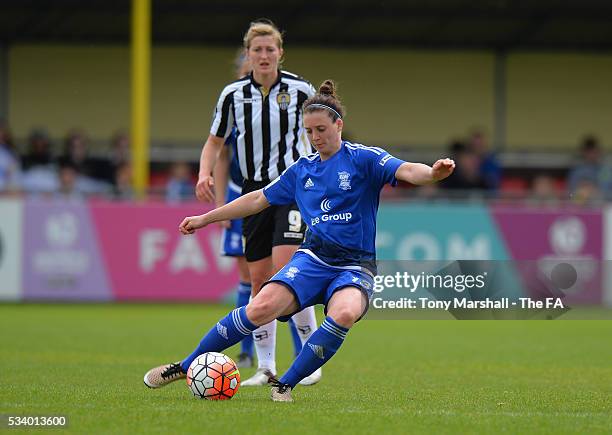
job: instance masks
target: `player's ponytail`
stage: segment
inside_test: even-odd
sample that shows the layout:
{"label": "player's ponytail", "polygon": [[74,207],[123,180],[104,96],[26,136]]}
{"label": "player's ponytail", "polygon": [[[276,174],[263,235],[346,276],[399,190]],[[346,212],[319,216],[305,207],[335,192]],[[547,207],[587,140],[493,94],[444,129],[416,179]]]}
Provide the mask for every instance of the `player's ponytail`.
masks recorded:
{"label": "player's ponytail", "polygon": [[337,97],[335,91],[336,91],[335,87],[335,83],[331,80],[328,79],[323,82],[319,87],[319,94],[324,95],[326,95],[335,98]]}
{"label": "player's ponytail", "polygon": [[311,113],[317,111],[326,111],[334,122],[338,119],[342,119],[345,115],[345,111],[336,92],[336,86],[334,82],[328,79],[323,82],[319,87],[318,93],[304,102],[303,109],[304,113]]}

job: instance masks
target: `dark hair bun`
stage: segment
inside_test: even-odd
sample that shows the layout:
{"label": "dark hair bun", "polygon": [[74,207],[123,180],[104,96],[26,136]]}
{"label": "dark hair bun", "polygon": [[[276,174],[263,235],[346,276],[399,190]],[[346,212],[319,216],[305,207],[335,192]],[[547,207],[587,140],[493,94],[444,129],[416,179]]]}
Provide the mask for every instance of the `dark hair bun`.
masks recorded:
{"label": "dark hair bun", "polygon": [[336,87],[333,81],[331,80],[326,80],[320,85],[319,90],[319,94],[324,95],[330,96],[331,97],[336,98]]}
{"label": "dark hair bun", "polygon": [[[328,79],[323,82],[320,86],[317,94],[305,101],[303,105],[304,113],[311,113],[317,111],[326,111],[334,123],[339,118],[343,118],[345,114],[345,110],[341,103],[337,94],[336,93],[336,86],[334,82]],[[327,106],[328,110],[324,107],[320,106]]]}

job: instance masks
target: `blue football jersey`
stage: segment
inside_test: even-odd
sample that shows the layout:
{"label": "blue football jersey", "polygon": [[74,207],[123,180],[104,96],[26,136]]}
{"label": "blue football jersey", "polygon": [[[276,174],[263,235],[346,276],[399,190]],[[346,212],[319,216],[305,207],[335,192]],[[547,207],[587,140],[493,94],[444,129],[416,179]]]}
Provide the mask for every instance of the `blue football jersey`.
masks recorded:
{"label": "blue football jersey", "polygon": [[319,258],[331,265],[343,265],[358,264],[375,260],[376,215],[378,208],[380,191],[386,183],[396,184],[395,173],[403,161],[394,157],[382,149],[343,141],[340,150],[326,161],[322,161],[318,153],[303,157],[289,167],[276,179],[264,188],[264,194],[271,205],[278,205],[296,202],[308,227],[308,231],[302,249],[311,251]]}

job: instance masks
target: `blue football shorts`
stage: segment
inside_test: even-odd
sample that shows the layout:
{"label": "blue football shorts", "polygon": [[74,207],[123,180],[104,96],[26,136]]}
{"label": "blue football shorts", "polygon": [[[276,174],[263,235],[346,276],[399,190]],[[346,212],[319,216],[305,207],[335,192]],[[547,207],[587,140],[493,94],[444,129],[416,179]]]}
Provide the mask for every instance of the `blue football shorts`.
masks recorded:
{"label": "blue football shorts", "polygon": [[[299,305],[298,312],[307,307],[319,304],[324,304],[327,313],[327,305],[333,294],[337,291],[350,286],[360,289],[367,296],[368,303],[372,296],[374,283],[373,276],[362,268],[356,266],[352,269],[333,266],[328,265],[321,260],[303,251],[297,251],[289,262],[267,282],[279,282],[293,292]],[[293,314],[280,317],[279,321],[287,321]],[[364,310],[363,316],[368,309],[369,303]]]}
{"label": "blue football shorts", "polygon": [[[221,242],[221,255],[228,256],[244,256],[242,236],[242,219],[230,220],[230,228],[226,228],[223,230]],[[230,182],[227,189],[226,198],[226,204],[236,199],[241,196],[241,188]]]}

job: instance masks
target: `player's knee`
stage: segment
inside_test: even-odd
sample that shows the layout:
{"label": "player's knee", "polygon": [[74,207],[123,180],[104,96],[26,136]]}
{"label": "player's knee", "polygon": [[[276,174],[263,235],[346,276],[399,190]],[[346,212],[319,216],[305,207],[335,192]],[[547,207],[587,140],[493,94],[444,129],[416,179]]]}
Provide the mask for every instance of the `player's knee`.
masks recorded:
{"label": "player's knee", "polygon": [[328,314],[338,325],[348,328],[352,327],[355,322],[359,319],[361,313],[355,312],[355,310],[350,307],[338,307]]}
{"label": "player's knee", "polygon": [[264,298],[260,297],[254,299],[247,305],[246,312],[247,316],[250,321],[256,325],[260,326],[266,324],[274,318],[273,311],[274,308],[272,302]]}

